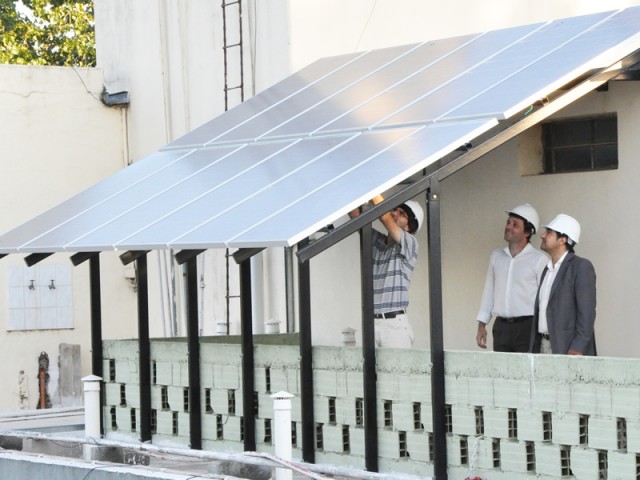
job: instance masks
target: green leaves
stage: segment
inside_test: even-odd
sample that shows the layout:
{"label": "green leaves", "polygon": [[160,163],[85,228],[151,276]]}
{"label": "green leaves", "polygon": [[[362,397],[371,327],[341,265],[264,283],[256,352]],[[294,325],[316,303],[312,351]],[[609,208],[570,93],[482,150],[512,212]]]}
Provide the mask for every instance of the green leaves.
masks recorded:
{"label": "green leaves", "polygon": [[17,2],[12,0],[0,0],[0,63],[69,66],[95,66],[95,47],[93,2],[89,0],[30,0],[22,2],[23,8],[17,8]]}

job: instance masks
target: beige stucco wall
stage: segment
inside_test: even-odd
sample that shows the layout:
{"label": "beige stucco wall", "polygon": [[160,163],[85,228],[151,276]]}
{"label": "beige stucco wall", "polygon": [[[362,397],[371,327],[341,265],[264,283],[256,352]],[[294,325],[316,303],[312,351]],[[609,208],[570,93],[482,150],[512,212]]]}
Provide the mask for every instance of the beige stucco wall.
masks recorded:
{"label": "beige stucco wall", "polygon": [[[103,87],[102,71],[94,69],[0,65],[0,139],[3,173],[0,177],[0,202],[3,206],[0,229],[3,233],[124,167],[125,149],[122,111],[103,106],[99,98]],[[26,373],[29,398],[28,407],[35,408],[38,397],[37,392],[38,357],[42,351],[49,355],[52,380],[59,374],[57,365],[59,345],[65,343],[81,345],[82,375],[90,374],[89,273],[86,265],[73,269],[73,329],[32,331],[8,331],[8,267],[17,265],[24,266],[23,255],[10,255],[0,260],[0,346],[4,366],[0,374],[0,410],[18,408],[18,378],[20,369]],[[131,311],[135,312],[134,295],[123,276],[123,267],[115,256],[103,255],[101,259],[103,271],[103,303],[111,307],[105,315],[103,334],[107,339],[134,336],[135,323],[131,321]],[[66,254],[56,254],[42,263],[72,266]],[[77,400],[81,403],[81,390]]]}
{"label": "beige stucco wall", "polygon": [[[610,232],[619,231],[611,222],[622,217],[620,204],[633,205],[633,154],[638,148],[636,138],[627,132],[636,124],[634,107],[637,86],[633,83],[612,85],[605,108],[620,110],[620,170],[611,172],[529,177],[520,176],[517,160],[518,142],[513,141],[447,180],[443,186],[443,250],[446,348],[475,349],[475,320],[489,252],[502,243],[503,210],[525,200],[536,204],[544,220],[556,213],[556,202],[583,222],[584,240],[577,252],[593,259],[599,275],[598,332],[601,352],[611,355],[634,355],[632,334],[620,343],[614,331],[604,327],[613,323],[628,331],[638,306],[631,287],[638,284],[632,260],[611,261],[603,245],[615,248],[623,239],[612,241]],[[320,57],[420,41],[637,5],[640,1],[583,1],[571,0],[514,2],[509,0],[438,2],[415,0],[280,0],[243,3],[245,95],[260,91]],[[96,11],[99,66],[105,69],[105,83],[109,91],[129,90],[131,97],[128,134],[132,160],[137,160],[224,110],[221,9],[203,0],[184,2],[153,0],[143,6],[132,0],[97,0]],[[357,235],[311,261],[313,289],[311,301],[315,343],[333,345],[340,343],[340,330],[348,325],[360,332],[359,262]],[[215,332],[215,323],[224,313],[224,256],[208,251],[206,260],[199,260],[203,269],[202,332]],[[420,231],[421,255],[412,286],[410,309],[418,347],[428,347],[427,230]],[[273,318],[285,321],[281,250],[268,252],[264,265],[264,314],[258,320]],[[238,80],[239,58],[228,62],[229,75]],[[152,303],[152,320],[162,316],[162,308]],[[574,108],[603,109],[590,100]],[[613,198],[608,192],[628,193],[630,197]],[[156,323],[151,332],[163,331]],[[604,222],[611,230],[601,229]]]}
{"label": "beige stucco wall", "polygon": [[429,40],[509,27],[516,25],[548,21],[555,19],[617,9],[640,4],[638,0],[518,0],[489,0],[481,2],[470,0],[459,0],[447,2],[416,0],[361,0],[345,2],[340,0],[289,0],[291,43],[291,71],[295,71],[322,57],[405,44],[418,43]]}

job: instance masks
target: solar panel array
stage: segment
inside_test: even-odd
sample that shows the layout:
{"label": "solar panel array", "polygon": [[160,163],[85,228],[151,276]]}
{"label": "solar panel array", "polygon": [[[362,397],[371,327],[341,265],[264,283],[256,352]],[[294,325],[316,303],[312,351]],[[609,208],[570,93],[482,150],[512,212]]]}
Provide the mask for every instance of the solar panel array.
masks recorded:
{"label": "solar panel array", "polygon": [[0,253],[161,249],[291,246],[375,195],[401,182],[557,89],[595,69],[606,68],[640,48],[640,6],[615,12],[608,12],[410,45],[321,59],[129,167],[0,237]]}

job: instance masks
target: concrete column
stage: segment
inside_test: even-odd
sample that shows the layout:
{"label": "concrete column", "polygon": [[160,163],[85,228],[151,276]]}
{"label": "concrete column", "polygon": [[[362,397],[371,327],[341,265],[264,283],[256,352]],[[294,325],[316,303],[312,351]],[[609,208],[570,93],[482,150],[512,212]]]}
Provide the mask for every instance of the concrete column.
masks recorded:
{"label": "concrete column", "polygon": [[[286,461],[292,461],[291,417],[291,400],[295,396],[287,392],[281,391],[270,396],[274,402],[273,408],[274,414],[275,452],[276,457]],[[276,468],[275,480],[292,480],[292,469]]]}

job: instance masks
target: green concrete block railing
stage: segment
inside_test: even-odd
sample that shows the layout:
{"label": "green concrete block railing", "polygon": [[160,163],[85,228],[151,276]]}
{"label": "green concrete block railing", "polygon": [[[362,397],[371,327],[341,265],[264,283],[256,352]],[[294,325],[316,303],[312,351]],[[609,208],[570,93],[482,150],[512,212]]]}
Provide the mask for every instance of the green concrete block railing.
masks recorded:
{"label": "green concrete block railing", "polygon": [[[513,479],[538,478],[599,478],[633,478],[640,469],[640,360],[450,351],[445,353],[445,393],[449,479],[464,479],[470,471],[483,478]],[[433,472],[433,446],[431,400],[431,364],[428,350],[377,349],[379,467],[381,471],[430,476]],[[364,469],[365,452],[362,353],[358,347],[313,347],[316,462]],[[203,448],[211,450],[243,450],[241,349],[236,337],[215,337],[201,340],[201,384]],[[273,453],[272,393],[285,390],[293,394],[292,429],[294,433],[294,457],[301,457],[300,354],[296,335],[272,335],[255,342],[256,436],[258,451]],[[189,433],[187,348],[185,339],[152,340],[152,407],[155,412],[153,441],[188,446]],[[106,404],[104,408],[107,435],[129,436],[137,441],[139,417],[137,342],[128,340],[104,342]]]}

